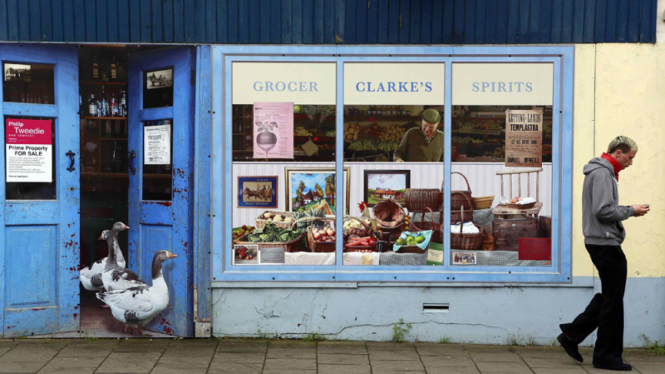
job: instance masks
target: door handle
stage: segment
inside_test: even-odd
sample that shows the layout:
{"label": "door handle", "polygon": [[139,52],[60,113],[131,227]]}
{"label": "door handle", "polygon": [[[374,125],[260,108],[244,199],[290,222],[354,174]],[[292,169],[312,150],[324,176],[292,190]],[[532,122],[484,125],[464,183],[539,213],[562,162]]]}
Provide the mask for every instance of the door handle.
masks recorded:
{"label": "door handle", "polygon": [[70,165],[67,169],[68,171],[73,172],[75,169],[74,165],[75,161],[74,159],[75,153],[70,150],[65,154],[70,158]]}
{"label": "door handle", "polygon": [[137,168],[133,167],[133,161],[136,157],[136,154],[134,150],[130,151],[132,152],[128,152],[129,157],[128,167],[131,172],[132,175],[135,175],[136,169]]}

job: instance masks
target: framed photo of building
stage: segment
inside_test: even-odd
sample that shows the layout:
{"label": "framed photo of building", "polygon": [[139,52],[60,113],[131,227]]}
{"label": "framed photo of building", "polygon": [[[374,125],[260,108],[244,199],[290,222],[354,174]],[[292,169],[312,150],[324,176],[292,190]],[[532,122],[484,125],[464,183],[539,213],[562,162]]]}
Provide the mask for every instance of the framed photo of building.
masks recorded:
{"label": "framed photo of building", "polygon": [[[334,168],[324,168],[296,169],[286,168],[286,211],[302,211],[311,209],[315,209],[324,211],[326,215],[334,215],[338,196],[337,192],[342,185],[336,183],[336,173]],[[349,214],[350,168],[344,168],[344,179],[346,196],[344,196],[345,210],[345,214]]]}
{"label": "framed photo of building", "polygon": [[276,209],[278,206],[278,176],[239,176],[237,180],[238,201],[237,208],[272,208]]}
{"label": "framed photo of building", "polygon": [[392,199],[398,202],[405,207],[405,190],[410,187],[410,170],[364,170],[364,201],[371,207],[386,199]]}

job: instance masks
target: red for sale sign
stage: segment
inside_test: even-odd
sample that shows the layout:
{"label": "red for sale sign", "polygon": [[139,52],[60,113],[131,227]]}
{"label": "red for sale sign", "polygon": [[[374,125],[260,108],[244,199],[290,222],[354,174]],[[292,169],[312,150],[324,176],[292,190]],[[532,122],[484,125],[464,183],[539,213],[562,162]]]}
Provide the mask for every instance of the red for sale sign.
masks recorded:
{"label": "red for sale sign", "polygon": [[12,119],[6,119],[6,182],[30,182],[35,183],[52,182],[52,126],[50,120]]}

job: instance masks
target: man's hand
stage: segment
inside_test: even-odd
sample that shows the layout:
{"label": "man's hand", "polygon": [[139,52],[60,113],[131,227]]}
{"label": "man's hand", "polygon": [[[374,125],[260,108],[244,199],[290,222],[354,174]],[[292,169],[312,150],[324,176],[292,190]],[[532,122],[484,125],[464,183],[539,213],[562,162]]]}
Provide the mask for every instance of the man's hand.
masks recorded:
{"label": "man's hand", "polygon": [[649,213],[650,209],[647,204],[641,204],[639,205],[635,205],[631,206],[634,208],[635,214],[634,212],[634,217],[639,217],[645,215],[648,211]]}
{"label": "man's hand", "polygon": [[404,162],[404,160],[400,159],[402,158],[397,157],[396,158],[395,162]]}

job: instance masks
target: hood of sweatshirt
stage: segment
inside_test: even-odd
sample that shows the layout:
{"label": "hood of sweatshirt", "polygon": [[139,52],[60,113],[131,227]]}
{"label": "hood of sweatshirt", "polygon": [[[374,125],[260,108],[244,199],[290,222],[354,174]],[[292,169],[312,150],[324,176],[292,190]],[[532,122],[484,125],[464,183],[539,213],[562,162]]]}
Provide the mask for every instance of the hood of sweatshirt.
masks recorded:
{"label": "hood of sweatshirt", "polygon": [[596,157],[589,161],[589,163],[584,166],[583,171],[584,174],[587,175],[592,172],[599,169],[606,169],[614,177],[615,173],[614,168],[610,162],[600,157]]}

